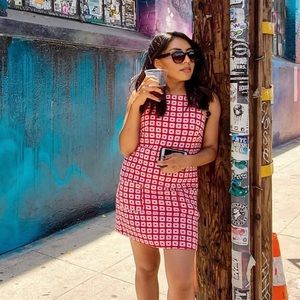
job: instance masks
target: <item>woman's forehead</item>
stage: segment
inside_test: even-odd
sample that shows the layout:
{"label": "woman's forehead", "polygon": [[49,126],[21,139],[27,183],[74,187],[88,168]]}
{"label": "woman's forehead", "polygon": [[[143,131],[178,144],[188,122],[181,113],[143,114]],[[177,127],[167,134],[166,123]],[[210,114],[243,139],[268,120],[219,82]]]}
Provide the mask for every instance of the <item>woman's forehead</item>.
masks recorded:
{"label": "woman's forehead", "polygon": [[187,49],[191,48],[191,47],[190,43],[185,40],[181,38],[175,37],[169,44],[166,50],[177,49],[187,50]]}

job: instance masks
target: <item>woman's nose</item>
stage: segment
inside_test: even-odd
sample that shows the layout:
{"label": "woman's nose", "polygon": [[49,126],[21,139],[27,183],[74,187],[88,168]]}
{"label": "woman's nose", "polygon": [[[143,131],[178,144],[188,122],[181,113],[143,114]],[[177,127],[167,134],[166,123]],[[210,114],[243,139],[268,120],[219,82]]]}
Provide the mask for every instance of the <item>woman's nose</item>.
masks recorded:
{"label": "woman's nose", "polygon": [[192,62],[191,61],[187,54],[186,54],[183,62],[186,63]]}

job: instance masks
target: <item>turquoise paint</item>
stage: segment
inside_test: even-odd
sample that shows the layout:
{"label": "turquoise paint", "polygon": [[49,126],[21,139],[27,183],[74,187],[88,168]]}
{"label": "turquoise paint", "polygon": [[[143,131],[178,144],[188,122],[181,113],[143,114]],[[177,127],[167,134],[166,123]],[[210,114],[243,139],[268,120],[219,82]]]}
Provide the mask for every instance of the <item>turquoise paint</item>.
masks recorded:
{"label": "turquoise paint", "polygon": [[296,55],[296,25],[296,1],[299,1],[297,0],[286,0],[286,26],[285,33],[286,31],[285,44],[285,54],[286,58],[290,59],[294,61],[295,61]]}
{"label": "turquoise paint", "polygon": [[8,6],[7,0],[0,0],[0,16],[7,16],[7,14],[6,10]]}
{"label": "turquoise paint", "polygon": [[44,42],[32,42],[14,38],[1,58],[0,89],[0,254],[35,240],[88,215],[99,213],[104,206],[113,205],[121,158],[118,148],[118,133],[121,128],[125,109],[129,82],[139,63],[139,53],[82,48]]}

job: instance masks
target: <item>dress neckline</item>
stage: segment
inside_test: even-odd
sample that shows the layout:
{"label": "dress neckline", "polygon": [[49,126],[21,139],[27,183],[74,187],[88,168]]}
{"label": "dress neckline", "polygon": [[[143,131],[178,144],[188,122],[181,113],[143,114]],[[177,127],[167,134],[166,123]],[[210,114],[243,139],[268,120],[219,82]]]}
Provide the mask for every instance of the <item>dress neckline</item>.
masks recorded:
{"label": "dress neckline", "polygon": [[179,97],[187,97],[187,95],[185,94],[175,94],[167,93],[166,96],[170,96],[170,97],[174,96]]}

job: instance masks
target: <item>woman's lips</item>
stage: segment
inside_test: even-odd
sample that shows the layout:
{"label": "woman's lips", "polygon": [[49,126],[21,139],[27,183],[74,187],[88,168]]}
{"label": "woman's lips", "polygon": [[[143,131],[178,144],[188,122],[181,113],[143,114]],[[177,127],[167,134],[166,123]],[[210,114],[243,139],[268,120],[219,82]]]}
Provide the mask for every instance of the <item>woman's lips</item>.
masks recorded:
{"label": "woman's lips", "polygon": [[181,71],[185,73],[191,73],[191,68],[187,67],[180,70]]}

